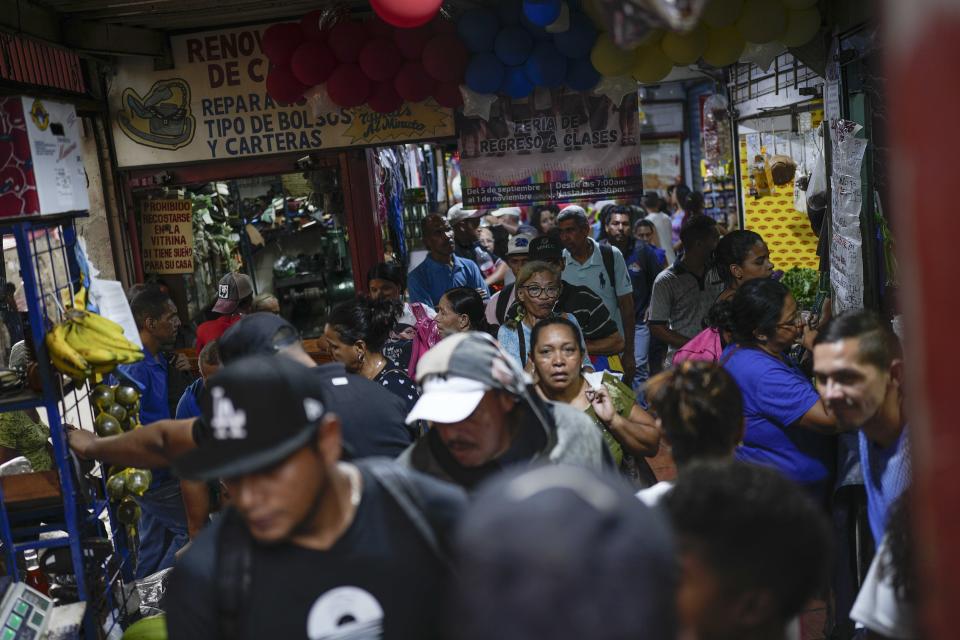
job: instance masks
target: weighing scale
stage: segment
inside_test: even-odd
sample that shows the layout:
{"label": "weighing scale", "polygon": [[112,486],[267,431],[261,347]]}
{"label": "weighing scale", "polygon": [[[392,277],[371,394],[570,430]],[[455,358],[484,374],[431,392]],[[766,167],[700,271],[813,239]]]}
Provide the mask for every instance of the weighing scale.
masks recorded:
{"label": "weighing scale", "polygon": [[48,628],[54,607],[51,599],[22,582],[14,583],[10,577],[0,577],[0,593],[2,597],[0,604],[0,640],[37,640],[43,637]]}

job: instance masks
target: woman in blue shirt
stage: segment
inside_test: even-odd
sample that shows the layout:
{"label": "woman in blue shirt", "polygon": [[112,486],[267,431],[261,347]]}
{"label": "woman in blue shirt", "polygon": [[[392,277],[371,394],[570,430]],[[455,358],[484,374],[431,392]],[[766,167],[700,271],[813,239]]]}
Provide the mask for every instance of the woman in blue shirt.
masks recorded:
{"label": "woman in blue shirt", "polygon": [[784,357],[784,352],[796,342],[803,332],[798,306],[788,289],[777,281],[764,278],[745,282],[737,291],[727,309],[723,324],[732,335],[733,343],[724,350],[721,363],[739,384],[744,400],[745,435],[735,454],[738,459],[774,467],[818,496],[824,496],[834,471],[834,440],[827,435],[837,432],[835,419],[827,410],[810,381]]}

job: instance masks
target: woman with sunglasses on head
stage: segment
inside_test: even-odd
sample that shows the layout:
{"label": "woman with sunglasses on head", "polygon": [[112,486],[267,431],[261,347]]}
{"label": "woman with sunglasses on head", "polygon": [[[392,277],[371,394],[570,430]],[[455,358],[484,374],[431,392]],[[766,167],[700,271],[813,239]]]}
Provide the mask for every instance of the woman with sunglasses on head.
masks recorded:
{"label": "woman with sunglasses on head", "polygon": [[602,378],[593,385],[582,373],[583,341],[577,326],[567,318],[551,316],[537,322],[531,333],[531,358],[537,391],[545,399],[570,405],[586,413],[601,429],[617,468],[638,488],[651,486],[657,480],[643,458],[656,455],[659,449],[660,431],[653,418],[636,403],[634,391],[609,372],[590,374]]}
{"label": "woman with sunglasses on head", "polygon": [[[583,338],[580,327],[573,315],[568,313],[557,313],[555,309],[562,289],[561,272],[557,266],[543,261],[534,261],[526,264],[518,274],[515,286],[517,302],[515,315],[502,324],[498,332],[497,337],[502,348],[513,357],[529,372],[533,372],[533,365],[530,358],[531,346],[530,334],[533,327],[540,320],[557,315],[565,316],[576,328],[582,342]],[[588,355],[584,349],[581,362],[582,366],[593,369]]]}
{"label": "woman with sunglasses on head", "polygon": [[818,498],[824,498],[831,487],[835,463],[835,441],[829,435],[838,433],[836,419],[827,409],[809,379],[784,355],[803,335],[805,331],[796,301],[784,284],[766,277],[749,281],[739,287],[729,304],[721,308],[723,315],[718,319],[722,329],[730,334],[732,343],[724,350],[720,363],[736,381],[743,395],[745,426],[743,442],[736,451],[736,457],[741,460],[773,467],[806,488]]}

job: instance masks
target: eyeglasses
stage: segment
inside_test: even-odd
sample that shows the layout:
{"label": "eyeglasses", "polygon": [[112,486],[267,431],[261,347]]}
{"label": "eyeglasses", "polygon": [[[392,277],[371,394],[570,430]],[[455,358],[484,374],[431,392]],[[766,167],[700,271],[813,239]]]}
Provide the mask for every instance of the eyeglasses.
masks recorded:
{"label": "eyeglasses", "polygon": [[788,328],[792,329],[796,328],[801,325],[802,317],[798,315],[792,318],[786,322],[777,324],[777,328]]}
{"label": "eyeglasses", "polygon": [[542,287],[538,285],[529,285],[522,287],[527,293],[527,294],[534,298],[541,298],[545,293],[547,298],[557,298],[561,292],[562,286],[552,286]]}

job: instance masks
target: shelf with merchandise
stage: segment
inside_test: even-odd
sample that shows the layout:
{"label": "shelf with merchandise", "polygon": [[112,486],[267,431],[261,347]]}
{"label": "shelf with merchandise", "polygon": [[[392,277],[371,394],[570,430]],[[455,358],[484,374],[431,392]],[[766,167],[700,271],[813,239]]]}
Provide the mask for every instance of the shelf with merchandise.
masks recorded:
{"label": "shelf with merchandise", "polygon": [[[132,579],[133,559],[128,549],[127,532],[118,523],[111,505],[106,501],[105,470],[98,464],[82,464],[72,455],[65,435],[69,425],[92,429],[93,417],[88,384],[68,381],[51,364],[45,341],[47,330],[63,318],[66,302],[74,300],[87,266],[79,248],[75,220],[87,215],[86,211],[63,214],[0,219],[0,228],[15,239],[27,315],[25,330],[28,348],[37,366],[40,391],[25,389],[0,397],[0,412],[42,410],[49,432],[52,466],[49,471],[5,478],[0,484],[0,557],[11,579],[20,580],[19,559],[23,552],[62,553],[64,573],[54,576],[68,585],[59,589],[61,603],[81,602],[85,605],[84,637],[98,638],[123,625],[126,619],[125,603],[113,600]],[[92,561],[90,547],[94,542],[110,551]],[[25,493],[18,491],[18,485],[34,487]]]}

